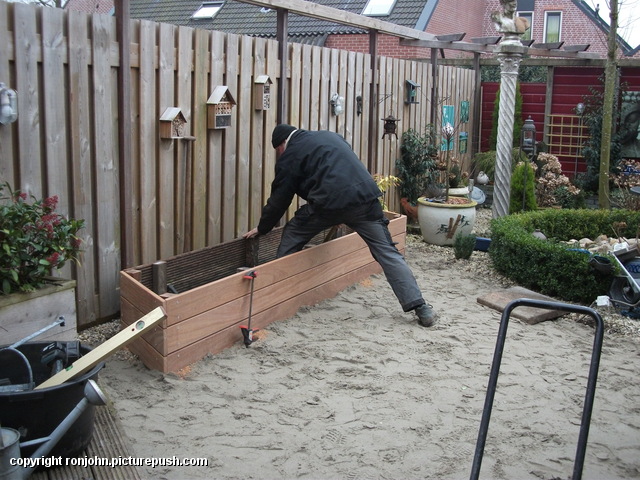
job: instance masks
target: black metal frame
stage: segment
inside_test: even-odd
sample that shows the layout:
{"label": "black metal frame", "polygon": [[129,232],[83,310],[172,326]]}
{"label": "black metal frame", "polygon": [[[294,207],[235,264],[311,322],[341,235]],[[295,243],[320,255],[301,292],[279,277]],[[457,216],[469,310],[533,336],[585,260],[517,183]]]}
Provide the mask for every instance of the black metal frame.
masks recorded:
{"label": "black metal frame", "polygon": [[577,480],[581,479],[590,424],[598,372],[604,333],[604,326],[601,316],[594,310],[587,307],[541,300],[526,299],[522,298],[510,302],[505,308],[502,315],[485,402],[473,463],[470,480],[478,480],[486,439],[505,341],[510,314],[517,306],[525,306],[585,314],[591,316],[595,321],[595,335],[583,410],[572,480]]}

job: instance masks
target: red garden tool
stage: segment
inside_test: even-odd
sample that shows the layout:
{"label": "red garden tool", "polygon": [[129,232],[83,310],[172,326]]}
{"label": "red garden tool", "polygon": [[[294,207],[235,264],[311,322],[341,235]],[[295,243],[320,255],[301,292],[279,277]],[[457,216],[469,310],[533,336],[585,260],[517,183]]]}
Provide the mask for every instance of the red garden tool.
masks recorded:
{"label": "red garden tool", "polygon": [[247,325],[240,325],[244,340],[244,343],[247,348],[254,342],[253,335],[259,329],[252,329],[251,327],[252,307],[254,287],[255,278],[257,277],[257,273],[254,271],[250,271],[243,276],[243,278],[251,281],[248,322]]}

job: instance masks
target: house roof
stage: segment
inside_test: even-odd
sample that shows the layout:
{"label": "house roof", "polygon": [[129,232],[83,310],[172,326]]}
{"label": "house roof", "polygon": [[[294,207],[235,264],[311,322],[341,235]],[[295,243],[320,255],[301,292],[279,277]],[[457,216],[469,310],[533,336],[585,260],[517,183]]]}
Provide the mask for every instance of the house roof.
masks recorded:
{"label": "house roof", "polygon": [[[232,0],[226,0],[223,6],[213,19],[192,19],[192,15],[202,4],[204,0],[130,0],[130,18],[140,18],[151,19],[155,21],[238,34],[265,37],[276,37],[277,18],[276,11]],[[329,34],[340,34],[363,33],[365,30],[296,14],[288,14],[288,32],[293,41],[322,45]],[[391,23],[424,31],[427,22],[424,18],[429,18],[438,1],[431,0],[397,0],[389,16],[377,17]],[[315,0],[314,3],[358,14],[362,12],[368,0]]]}

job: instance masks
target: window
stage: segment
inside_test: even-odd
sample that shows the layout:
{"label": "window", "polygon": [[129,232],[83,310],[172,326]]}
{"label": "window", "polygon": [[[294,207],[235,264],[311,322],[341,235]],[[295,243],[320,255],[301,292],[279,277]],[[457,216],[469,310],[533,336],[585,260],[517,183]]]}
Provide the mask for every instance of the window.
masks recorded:
{"label": "window", "polygon": [[395,0],[368,0],[368,1],[362,13],[363,15],[374,16],[384,16],[389,15],[395,3]]}
{"label": "window", "polygon": [[521,37],[522,40],[530,40],[532,39],[533,17],[533,12],[528,11],[530,12],[518,12],[518,16],[527,20],[529,24],[529,27]]}
{"label": "window", "polygon": [[203,3],[199,9],[193,14],[191,18],[196,20],[201,19],[210,19],[214,17],[222,7],[224,3],[223,1],[216,1],[214,2],[207,2]]}
{"label": "window", "polygon": [[559,42],[561,37],[561,12],[545,12],[544,39],[544,43],[550,43]]}

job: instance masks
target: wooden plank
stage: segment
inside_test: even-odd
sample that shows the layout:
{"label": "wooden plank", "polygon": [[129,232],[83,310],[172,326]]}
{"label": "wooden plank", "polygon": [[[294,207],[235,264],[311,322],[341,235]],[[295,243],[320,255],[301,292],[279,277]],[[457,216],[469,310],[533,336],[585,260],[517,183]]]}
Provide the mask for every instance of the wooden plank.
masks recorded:
{"label": "wooden plank", "polygon": [[14,4],[14,30],[21,33],[15,37],[14,45],[15,51],[15,82],[19,97],[19,113],[17,121],[12,125],[12,129],[17,127],[20,134],[18,138],[18,150],[20,154],[19,170],[20,180],[20,185],[14,185],[13,189],[19,189],[28,194],[39,198],[43,196],[44,173],[41,167],[41,143],[32,140],[39,137],[40,123],[42,118],[39,104],[42,94],[38,79],[38,69],[37,46],[39,42],[36,30],[36,10],[27,5],[21,4]]}
{"label": "wooden plank", "polygon": [[194,135],[196,139],[192,146],[192,156],[190,160],[192,167],[192,178],[191,201],[193,206],[192,210],[191,241],[186,244],[191,249],[198,249],[204,247],[206,243],[206,223],[207,187],[207,165],[206,138],[207,134],[206,117],[207,100],[210,94],[207,80],[210,62],[209,53],[209,45],[210,35],[208,31],[201,29],[195,29],[194,65],[193,118]]}
{"label": "wooden plank", "polygon": [[249,223],[249,215],[251,211],[251,141],[252,137],[251,126],[251,121],[253,110],[252,86],[253,66],[253,41],[251,37],[241,35],[240,40],[239,62],[237,72],[237,97],[240,101],[236,107],[237,125],[238,134],[236,138],[237,161],[236,165],[237,173],[236,186],[237,205],[242,207],[236,209],[236,227],[234,239],[255,226]]}
{"label": "wooden plank", "polygon": [[160,114],[157,110],[156,103],[157,88],[156,71],[154,64],[156,41],[156,23],[144,20],[140,24],[140,53],[138,110],[140,132],[139,149],[140,173],[139,179],[140,211],[140,232],[141,258],[143,263],[152,262],[158,258],[156,229],[157,207],[158,202],[156,189],[157,175],[156,151]]}
{"label": "wooden plank", "polygon": [[[352,139],[351,147],[362,162],[366,159],[366,150],[362,151],[362,127],[362,119],[364,112],[362,77],[363,76],[362,55],[358,55],[354,52],[348,52],[348,62],[350,66],[349,77],[351,83],[348,88],[353,90],[352,96],[354,100],[353,111],[353,127],[350,134]],[[357,97],[361,97],[361,113],[357,112],[358,104]]]}
{"label": "wooden plank", "polygon": [[339,89],[339,65],[336,61],[332,61],[334,51],[324,48],[320,52],[321,56],[320,61],[318,78],[319,84],[319,92],[318,97],[320,105],[317,110],[318,120],[318,130],[330,130],[342,133],[338,126],[340,117],[334,116],[331,107],[328,103],[334,93],[340,94]]}
{"label": "wooden plank", "polygon": [[[265,117],[269,111],[257,110],[252,107],[250,114],[251,123],[250,130],[253,134],[249,133],[250,148],[249,159],[249,190],[248,195],[249,203],[248,216],[246,230],[249,230],[257,225],[261,216],[262,206],[264,205],[262,192],[263,184],[263,168],[266,150],[271,150],[270,137],[271,131],[267,132],[265,128]],[[252,84],[258,76],[267,74],[266,58],[266,51],[267,43],[265,39],[254,38],[253,45]],[[251,105],[255,104],[253,83],[250,90]]]}
{"label": "wooden plank", "polygon": [[[237,182],[236,181],[237,155],[235,150],[225,151],[223,160],[224,164],[223,169],[222,187],[223,191],[222,214],[222,241],[228,241],[238,237],[238,233],[236,219],[236,210],[242,204],[246,203],[246,199],[242,199],[243,203],[239,203],[236,193]],[[227,34],[227,45],[225,71],[226,84],[233,96],[237,91],[238,84],[237,79],[239,48],[239,35]],[[237,121],[235,113],[233,111],[232,116],[231,126],[224,131],[225,137],[225,141],[230,145],[235,145],[237,140],[236,130],[237,126]],[[223,132],[218,131],[213,134],[220,134]]]}
{"label": "wooden plank", "polygon": [[[276,86],[276,82],[287,81],[287,79],[279,79],[280,61],[278,57],[279,44],[272,40],[266,40],[266,72],[273,81],[272,89],[271,107],[266,117],[264,128],[264,139],[263,166],[262,171],[263,175],[261,195],[262,195],[262,205],[266,203],[270,190],[270,186],[275,174],[275,153],[271,145],[271,134],[277,123],[277,107],[279,100]],[[284,59],[285,63],[288,60]]]}
{"label": "wooden plank", "polygon": [[80,231],[79,235],[83,242],[83,248],[78,257],[83,268],[76,269],[77,291],[77,313],[79,325],[91,323],[99,318],[98,298],[96,293],[97,277],[97,263],[96,250],[92,247],[96,227],[93,206],[94,185],[93,178],[91,128],[89,93],[89,69],[90,55],[86,48],[86,40],[88,36],[86,15],[80,12],[68,11],[68,29],[69,61],[68,65],[69,85],[69,94],[67,98],[69,113],[69,151],[71,159],[74,190],[73,201],[73,213],[75,217],[85,221],[85,228]]}
{"label": "wooden plank", "polygon": [[[192,108],[192,83],[194,50],[193,49],[193,41],[194,29],[181,26],[178,29],[178,46],[176,50],[176,91],[177,104],[181,106],[183,114],[187,120],[186,132],[194,136],[198,127],[193,125],[203,120],[194,120]],[[175,253],[184,253],[187,249],[185,245],[187,233],[187,208],[190,204],[191,199],[187,197],[188,189],[186,185],[187,144],[181,141],[177,146],[175,174],[175,206],[176,216],[175,220],[176,230],[174,242],[175,248]]]}
{"label": "wooden plank", "polygon": [[161,307],[159,307],[137,320],[134,324],[121,331],[98,346],[77,360],[71,365],[62,371],[54,375],[34,389],[37,390],[59,385],[86,372],[121,348],[125,346],[164,319],[165,315]]}
{"label": "wooden plank", "polygon": [[[67,140],[65,124],[67,105],[66,98],[59,93],[65,91],[65,73],[62,44],[63,40],[63,28],[64,12],[60,9],[53,9],[48,14],[42,16],[42,60],[43,76],[46,80],[42,84],[45,116],[43,120],[44,136],[46,140],[44,147],[44,157],[47,163],[46,168],[46,189],[47,195],[58,195],[59,200],[58,207],[59,212],[66,215],[71,213],[72,190],[69,185],[70,171],[67,155]],[[71,277],[71,268],[68,264],[60,274],[66,277]]]}
{"label": "wooden plank", "polygon": [[[224,190],[222,189],[221,180],[223,177],[223,167],[224,163],[223,152],[223,146],[224,144],[222,135],[213,134],[208,136],[209,156],[209,161],[208,190],[209,194],[208,215],[208,244],[212,245],[222,242],[222,210]],[[211,32],[211,67],[209,89],[211,91],[218,85],[224,84],[225,62],[225,34],[221,32]]]}
{"label": "wooden plank", "polygon": [[129,255],[127,267],[141,263],[142,254],[141,237],[141,197],[140,193],[142,169],[142,160],[139,140],[141,133],[140,126],[141,118],[138,111],[138,106],[140,99],[140,78],[139,74],[140,60],[140,44],[139,37],[141,20],[130,21],[131,30],[129,35],[131,43],[130,54],[131,67],[129,71],[130,80],[129,85],[130,103],[128,124],[131,131],[130,140],[129,177],[126,182],[130,189],[129,195],[131,230],[131,234],[136,241],[126,249]]}
{"label": "wooden plank", "polygon": [[322,53],[322,48],[315,46],[311,46],[311,61],[310,94],[310,103],[308,104],[310,112],[309,119],[309,125],[308,129],[313,130],[319,130],[320,121],[319,118],[321,109],[328,110],[327,99],[325,98],[320,98],[321,67],[322,63],[321,57]]}
{"label": "wooden plank", "polygon": [[111,69],[110,50],[113,21],[109,16],[95,15],[92,19],[92,32],[93,86],[92,91],[94,135],[95,169],[99,176],[96,184],[95,195],[96,241],[99,254],[98,283],[100,318],[113,313],[112,306],[118,302],[117,282],[120,269],[119,232],[120,224],[119,211],[114,206],[115,199],[119,197],[117,186],[119,181],[118,172],[117,146],[114,140],[117,136],[117,129],[113,121],[117,116],[117,106],[112,97],[113,91],[111,86],[115,79],[115,73]]}
{"label": "wooden plank", "polygon": [[[156,138],[158,148],[158,258],[166,258],[174,254],[174,241],[176,233],[175,216],[175,173],[174,162],[177,151],[176,145],[177,141],[171,140],[161,140],[159,134]],[[175,49],[174,40],[177,27],[169,24],[160,23],[159,27],[158,52],[159,57],[158,82],[158,93],[159,113],[164,112],[166,108],[177,106],[175,102]]]}
{"label": "wooden plank", "polygon": [[[11,51],[10,50],[11,38],[10,34],[15,33],[9,29],[10,18],[13,8],[13,4],[5,2],[0,2],[0,32],[6,32],[4,37],[7,40],[0,42],[0,71],[4,72],[2,82],[9,88],[16,89],[17,87],[11,83],[10,79],[15,78],[13,69],[9,66],[13,64],[10,60]],[[10,183],[13,189],[18,184],[17,173],[14,169],[14,161],[7,161],[15,157],[14,150],[14,143],[15,127],[9,126],[0,129],[0,158],[7,160],[0,162],[0,178]]]}

